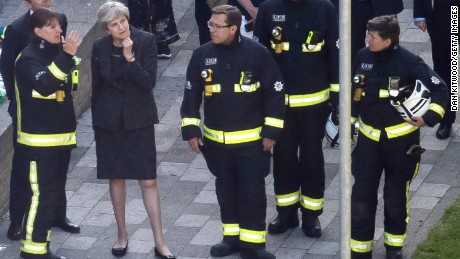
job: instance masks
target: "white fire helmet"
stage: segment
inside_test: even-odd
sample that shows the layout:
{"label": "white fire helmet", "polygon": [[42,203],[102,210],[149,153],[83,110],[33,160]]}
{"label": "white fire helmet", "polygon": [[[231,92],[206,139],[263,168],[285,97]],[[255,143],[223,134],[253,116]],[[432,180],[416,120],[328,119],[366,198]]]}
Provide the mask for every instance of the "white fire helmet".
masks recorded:
{"label": "white fire helmet", "polygon": [[392,106],[396,108],[396,109],[403,118],[403,119],[410,122],[412,117],[420,117],[424,115],[429,108],[431,100],[431,95],[428,89],[420,80],[416,80],[416,83],[413,91],[411,95],[407,98],[401,102],[399,101],[395,103],[392,99],[390,102]]}
{"label": "white fire helmet", "polygon": [[[331,143],[331,147],[333,148],[339,146],[339,123],[336,112],[332,111],[327,120],[326,125],[326,132],[325,136],[327,140]],[[351,140],[353,146],[356,142],[359,130],[359,124],[357,121],[352,128],[352,136]]]}

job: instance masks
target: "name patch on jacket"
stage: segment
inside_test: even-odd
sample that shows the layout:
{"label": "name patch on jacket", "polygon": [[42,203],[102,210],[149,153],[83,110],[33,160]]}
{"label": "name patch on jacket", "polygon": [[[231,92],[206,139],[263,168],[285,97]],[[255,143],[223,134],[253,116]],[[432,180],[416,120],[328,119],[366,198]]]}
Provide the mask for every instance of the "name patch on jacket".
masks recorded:
{"label": "name patch on jacket", "polygon": [[206,58],[205,61],[205,65],[207,66],[212,65],[216,65],[217,63],[217,58]]}
{"label": "name patch on jacket", "polygon": [[285,15],[279,15],[273,14],[273,21],[278,22],[284,22],[285,20]]}
{"label": "name patch on jacket", "polygon": [[39,80],[41,75],[47,73],[45,71],[41,71],[39,72],[35,75],[35,79],[38,81]]}
{"label": "name patch on jacket", "polygon": [[364,70],[372,70],[373,66],[373,64],[361,63],[361,69]]}

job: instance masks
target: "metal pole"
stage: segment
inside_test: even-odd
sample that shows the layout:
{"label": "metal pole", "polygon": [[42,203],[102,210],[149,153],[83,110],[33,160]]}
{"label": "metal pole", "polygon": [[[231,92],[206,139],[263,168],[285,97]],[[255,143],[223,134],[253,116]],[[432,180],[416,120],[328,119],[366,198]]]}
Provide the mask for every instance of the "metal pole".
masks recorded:
{"label": "metal pole", "polygon": [[340,162],[339,168],[340,178],[340,258],[345,259],[351,258],[351,248],[350,244],[351,236],[351,137],[351,129],[350,125],[351,113],[351,38],[351,0],[339,0],[339,37],[340,41],[339,46],[339,78],[340,90],[339,97],[340,101],[339,108],[339,122],[340,156],[339,154]]}

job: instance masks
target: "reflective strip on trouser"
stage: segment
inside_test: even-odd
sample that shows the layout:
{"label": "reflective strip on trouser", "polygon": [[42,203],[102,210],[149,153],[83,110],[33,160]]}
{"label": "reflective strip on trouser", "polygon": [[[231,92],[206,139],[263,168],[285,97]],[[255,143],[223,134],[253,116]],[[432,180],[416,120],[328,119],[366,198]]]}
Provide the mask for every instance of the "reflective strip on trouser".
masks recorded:
{"label": "reflective strip on trouser", "polygon": [[275,118],[269,117],[265,117],[265,125],[266,125],[278,128],[283,128],[284,122],[285,121]]}
{"label": "reflective strip on trouser", "polygon": [[53,61],[48,67],[49,71],[53,74],[54,77],[62,81],[64,81],[68,74],[64,72],[58,67],[56,65]]}
{"label": "reflective strip on trouser", "polygon": [[444,117],[445,113],[445,111],[443,107],[435,103],[431,103],[429,106],[429,110],[431,110],[435,112],[441,116],[442,117]]}
{"label": "reflective strip on trouser", "polygon": [[410,196],[409,198],[410,190],[410,185],[412,180],[417,176],[419,171],[419,167],[420,163],[418,162],[415,167],[414,173],[413,174],[412,179],[406,182],[406,217],[405,221],[407,225],[409,223],[410,213],[409,202]]}
{"label": "reflective strip on trouser", "polygon": [[390,139],[403,136],[408,134],[418,129],[419,127],[416,126],[408,123],[406,122],[393,126],[384,128],[387,134],[388,138],[389,139]]}
{"label": "reflective strip on trouser", "polygon": [[21,246],[20,250],[23,252],[30,254],[42,255],[47,254],[47,242],[43,243],[38,243],[30,241],[24,240],[21,241]]}
{"label": "reflective strip on trouser", "polygon": [[196,118],[182,118],[181,123],[181,127],[183,127],[191,125],[198,126],[199,128],[200,123],[200,119]]}
{"label": "reflective strip on trouser", "polygon": [[291,95],[285,95],[285,104],[290,107],[299,107],[310,106],[321,103],[325,102],[330,99],[329,98],[329,93],[330,89],[327,89],[320,92],[315,93],[311,94]]}
{"label": "reflective strip on trouser", "polygon": [[[307,109],[303,110],[293,109],[287,109],[285,119],[283,131],[274,148],[273,157],[273,172],[275,197],[289,198],[293,199],[300,190],[303,196],[310,197],[317,199],[324,197],[325,183],[324,157],[322,147],[322,139],[324,138],[325,124],[330,113],[330,108],[326,106],[321,106],[315,109]],[[291,213],[300,207],[303,214],[306,213],[310,216],[317,216],[321,214],[323,210],[312,210],[300,205],[297,200],[290,206],[281,206],[277,204],[277,211],[284,213]],[[294,199],[301,199],[300,194]]]}
{"label": "reflective strip on trouser", "polygon": [[237,144],[249,142],[254,141],[261,139],[260,132],[261,134],[262,127],[251,129],[246,130],[229,132],[219,131],[211,129],[204,125],[203,132],[204,137],[216,142],[226,144]]}
{"label": "reflective strip on trouser", "polygon": [[47,242],[33,242],[32,237],[34,229],[35,220],[39,204],[40,191],[39,189],[38,178],[37,165],[36,161],[30,161],[29,178],[30,186],[32,193],[30,204],[30,208],[28,213],[27,220],[25,226],[26,233],[25,240],[21,240],[21,251],[31,254],[47,254]]}
{"label": "reflective strip on trouser", "polygon": [[295,204],[299,202],[299,191],[298,191],[288,194],[279,195],[275,195],[276,205],[281,207],[288,206]]}
{"label": "reflective strip on trouser", "polygon": [[372,251],[373,247],[373,240],[365,241],[359,241],[352,239],[351,240],[351,250],[355,252],[362,253],[367,253]]}
{"label": "reflective strip on trouser", "polygon": [[[265,189],[265,178],[268,174],[270,170],[270,155],[261,148],[259,143],[252,143],[242,147],[228,148],[223,146],[210,143],[211,141],[206,138],[204,140],[205,148],[203,154],[211,172],[216,178],[215,183],[217,200],[219,204],[221,220],[226,232],[228,227],[228,233],[235,232],[232,226],[239,227],[241,236],[244,229],[254,231],[265,231],[266,227],[266,219],[267,199]],[[250,235],[246,235],[246,240],[239,242],[241,248],[256,249],[264,248],[264,243],[253,243],[250,239]],[[238,239],[241,237],[224,235],[224,239]]]}
{"label": "reflective strip on trouser", "polygon": [[39,203],[40,192],[38,182],[38,178],[37,165],[36,161],[31,161],[30,164],[29,180],[32,193],[29,212],[28,213],[28,218],[26,224],[26,236],[25,240],[29,241],[32,240],[32,235],[34,228],[35,217],[36,217],[38,207]]}
{"label": "reflective strip on trouser", "polygon": [[387,245],[397,247],[401,247],[405,244],[404,243],[406,237],[406,234],[398,235],[391,234],[386,232],[384,232],[384,243]]}
{"label": "reflective strip on trouser", "polygon": [[251,243],[265,243],[266,241],[266,237],[265,239],[266,233],[266,231],[256,231],[244,229],[240,229],[240,240],[243,241]]}
{"label": "reflective strip on trouser", "polygon": [[65,146],[76,145],[76,132],[67,133],[59,134],[29,134],[24,132],[18,131],[17,142],[28,146],[43,147],[48,147]]}
{"label": "reflective strip on trouser", "polygon": [[300,200],[302,207],[304,207],[306,209],[315,211],[320,210],[323,208],[324,204],[324,198],[316,199],[301,195],[301,200]]}
{"label": "reflective strip on trouser", "polygon": [[240,232],[239,224],[222,224],[223,226],[223,235],[226,236],[237,236],[241,233]]}

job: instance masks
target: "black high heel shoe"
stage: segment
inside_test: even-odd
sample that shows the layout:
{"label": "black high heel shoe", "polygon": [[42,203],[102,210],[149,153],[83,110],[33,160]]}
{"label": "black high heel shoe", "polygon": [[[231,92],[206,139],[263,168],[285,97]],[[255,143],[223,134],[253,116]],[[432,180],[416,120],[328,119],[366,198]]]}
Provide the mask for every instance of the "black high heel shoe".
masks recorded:
{"label": "black high heel shoe", "polygon": [[172,254],[168,255],[164,255],[159,252],[155,246],[154,251],[154,253],[156,257],[158,257],[162,259],[176,259],[176,257]]}
{"label": "black high heel shoe", "polygon": [[[127,253],[129,241],[127,241],[127,243],[125,247],[116,248],[112,247],[112,254],[116,257],[121,257],[125,255]],[[115,244],[114,245],[115,247]]]}

